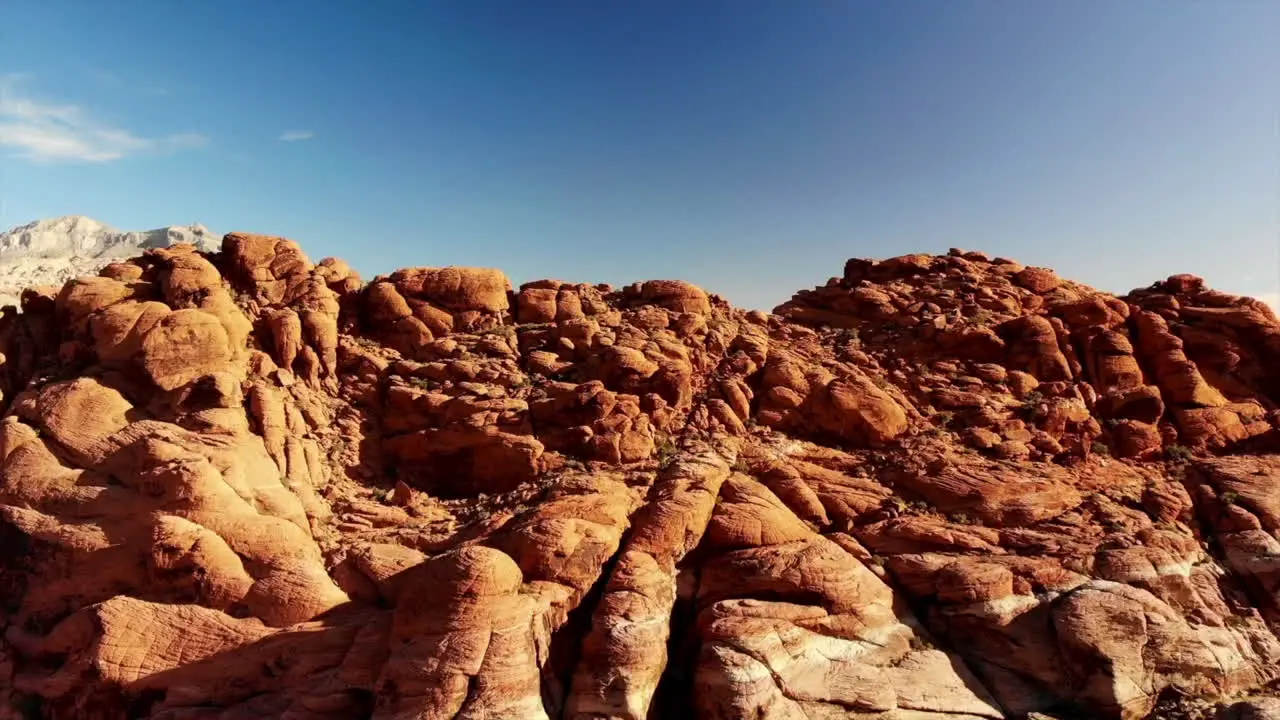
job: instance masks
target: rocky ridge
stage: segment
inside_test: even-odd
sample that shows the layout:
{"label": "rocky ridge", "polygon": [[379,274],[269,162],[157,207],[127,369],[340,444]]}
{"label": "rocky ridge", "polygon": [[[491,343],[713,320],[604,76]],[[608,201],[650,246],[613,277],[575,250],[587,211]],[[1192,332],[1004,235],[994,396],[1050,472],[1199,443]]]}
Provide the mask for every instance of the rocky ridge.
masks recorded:
{"label": "rocky ridge", "polygon": [[185,245],[153,249],[55,289],[30,289],[0,320],[0,537],[1,717],[229,720],[236,718],[866,718],[889,719],[1276,717],[1280,619],[1280,322],[1262,302],[1220,294],[1183,275],[1118,298],[1037,269],[971,252],[849,261],[842,276],[794,297],[771,314],[739,311],[688,283],[655,280],[620,288],[544,280],[513,288],[499,270],[413,267],[365,283],[338,259],[313,264],[291,240],[231,233],[216,253]]}
{"label": "rocky ridge", "polygon": [[85,216],[66,216],[33,222],[0,233],[0,305],[19,305],[18,297],[24,288],[35,286],[60,285],[80,275],[93,274],[113,260],[129,258],[151,248],[165,247],[181,243],[191,243],[206,251],[216,251],[220,239],[202,225],[174,226],[145,231],[122,232]]}

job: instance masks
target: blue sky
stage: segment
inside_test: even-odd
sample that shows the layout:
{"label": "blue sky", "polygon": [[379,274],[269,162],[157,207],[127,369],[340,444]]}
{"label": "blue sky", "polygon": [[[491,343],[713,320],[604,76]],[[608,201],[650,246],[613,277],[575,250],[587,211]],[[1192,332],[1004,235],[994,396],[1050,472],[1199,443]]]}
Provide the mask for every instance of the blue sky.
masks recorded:
{"label": "blue sky", "polygon": [[383,2],[8,0],[0,5],[0,225],[7,227],[50,216],[82,213],[127,230],[199,222],[219,231],[247,230],[295,237],[314,259],[339,254],[368,276],[410,264],[501,266],[516,283],[543,277],[619,284],[662,276],[689,279],[746,307],[767,308],[840,272],[845,259],[964,247],[1054,267],[1067,276],[1120,293],[1182,270],[1199,273],[1223,289],[1262,296],[1280,292],[1280,6],[1275,0],[976,1],[736,0]]}

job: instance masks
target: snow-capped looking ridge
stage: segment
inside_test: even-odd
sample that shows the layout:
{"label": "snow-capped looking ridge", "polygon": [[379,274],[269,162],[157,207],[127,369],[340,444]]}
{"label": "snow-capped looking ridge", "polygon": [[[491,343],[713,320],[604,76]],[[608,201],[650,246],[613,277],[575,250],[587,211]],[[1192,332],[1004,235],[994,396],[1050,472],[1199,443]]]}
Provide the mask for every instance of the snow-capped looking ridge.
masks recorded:
{"label": "snow-capped looking ridge", "polygon": [[0,233],[0,261],[16,256],[25,257],[59,258],[68,256],[87,257],[128,257],[148,248],[163,247],[182,242],[191,242],[207,251],[217,250],[220,239],[202,225],[175,226],[143,231],[120,231],[105,224],[84,216],[67,216],[41,220]]}
{"label": "snow-capped looking ridge", "polygon": [[179,243],[191,243],[205,251],[216,251],[220,245],[220,237],[201,225],[174,226],[142,231],[121,231],[88,217],[74,215],[35,221],[0,233],[0,305],[17,304],[17,298],[26,287],[48,285],[59,285],[74,277],[95,274],[104,266],[114,261],[137,255],[149,248],[165,247]]}

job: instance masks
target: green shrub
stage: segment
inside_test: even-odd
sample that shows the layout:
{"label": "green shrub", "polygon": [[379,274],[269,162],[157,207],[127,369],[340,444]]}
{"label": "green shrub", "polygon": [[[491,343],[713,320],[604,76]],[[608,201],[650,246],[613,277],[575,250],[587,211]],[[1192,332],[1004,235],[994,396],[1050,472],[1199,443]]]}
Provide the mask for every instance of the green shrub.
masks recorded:
{"label": "green shrub", "polygon": [[1030,391],[1023,399],[1020,408],[1021,413],[1029,419],[1033,420],[1037,418],[1042,414],[1043,410],[1041,406],[1045,399],[1044,395],[1039,391]]}
{"label": "green shrub", "polygon": [[655,449],[654,455],[658,461],[659,467],[664,469],[672,463],[679,449],[673,439],[669,438],[665,438]]}
{"label": "green shrub", "polygon": [[931,513],[936,512],[936,508],[926,500],[921,499],[908,502],[908,507],[915,511],[923,513]]}

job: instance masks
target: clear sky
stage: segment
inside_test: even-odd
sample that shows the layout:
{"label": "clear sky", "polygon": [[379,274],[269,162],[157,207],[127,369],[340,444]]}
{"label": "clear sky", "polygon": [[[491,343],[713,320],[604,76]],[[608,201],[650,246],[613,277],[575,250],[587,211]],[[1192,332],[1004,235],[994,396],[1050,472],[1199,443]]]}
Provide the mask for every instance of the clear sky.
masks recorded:
{"label": "clear sky", "polygon": [[5,0],[0,3],[0,226],[82,213],[127,230],[199,222],[221,232],[245,230],[295,237],[313,258],[341,255],[368,276],[406,265],[501,266],[516,283],[543,277],[619,284],[650,278],[684,277],[745,306],[765,309],[840,272],[845,259],[964,247],[1054,267],[1067,276],[1120,293],[1179,271],[1195,271],[1226,290],[1261,295],[1280,292],[1280,8],[1278,0],[1035,0],[868,0],[352,1]]}

